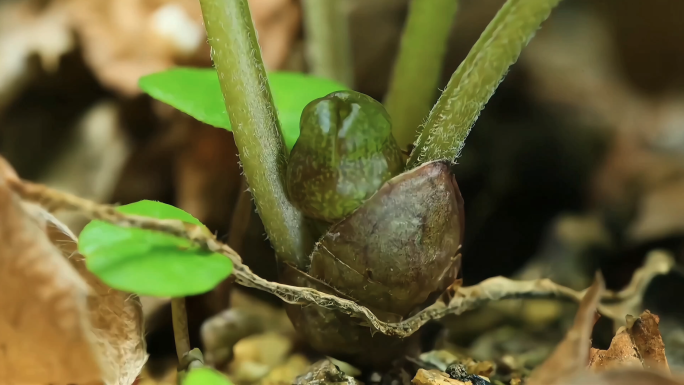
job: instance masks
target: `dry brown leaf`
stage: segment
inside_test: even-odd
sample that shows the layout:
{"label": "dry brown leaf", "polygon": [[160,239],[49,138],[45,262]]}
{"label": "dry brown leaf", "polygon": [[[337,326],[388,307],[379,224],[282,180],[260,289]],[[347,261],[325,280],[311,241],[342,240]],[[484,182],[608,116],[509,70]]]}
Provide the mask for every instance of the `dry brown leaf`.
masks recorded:
{"label": "dry brown leaf", "polygon": [[[105,372],[110,376],[105,379],[106,384],[129,385],[134,382],[147,358],[143,326],[141,302],[137,296],[110,288],[86,269],[84,257],[77,250],[76,238],[69,228],[39,206],[21,202],[22,207],[36,226],[37,231],[43,230],[52,244],[71,265],[80,276],[88,287],[87,306],[87,315],[90,326],[90,336],[104,362]],[[9,179],[17,179],[16,172],[0,157],[0,174]]]}
{"label": "dry brown leaf", "polygon": [[[195,0],[59,0],[68,7],[71,23],[81,39],[85,59],[101,82],[106,86],[126,95],[133,96],[139,94],[138,79],[142,76],[178,65],[211,66],[210,56],[199,2]],[[300,17],[298,3],[292,0],[250,0],[252,14],[266,67],[279,69],[285,62],[298,31]]]}
{"label": "dry brown leaf", "polygon": [[552,385],[563,379],[571,377],[584,369],[587,363],[590,346],[591,335],[596,318],[596,310],[604,288],[603,278],[597,274],[594,284],[588,289],[580,303],[573,326],[567,333],[565,338],[556,348],[550,357],[532,373],[527,385]]}
{"label": "dry brown leaf", "polygon": [[619,368],[639,368],[657,371],[666,374],[670,373],[665,354],[665,347],[658,328],[659,318],[647,310],[638,318],[627,315],[627,327],[621,327],[614,337],[608,350],[591,349],[589,364],[590,369],[597,372]]}
{"label": "dry brown leaf", "polygon": [[[628,326],[619,329],[608,350],[589,349],[591,332],[594,326],[590,319],[596,308],[602,287],[602,281],[598,280],[587,293],[581,304],[573,327],[564,340],[556,349],[550,358],[534,372],[527,383],[531,385],[569,385],[573,384],[600,385],[635,384],[651,385],[660,384],[666,385],[680,383],[670,379],[664,347],[658,328],[659,318],[646,310],[638,319],[628,316]],[[586,351],[589,351],[588,363],[591,373],[584,370],[587,360]],[[658,369],[661,375],[650,369]],[[591,296],[596,296],[592,305]],[[597,284],[601,285],[597,291]],[[640,371],[634,371],[637,367]]]}
{"label": "dry brown leaf", "polygon": [[204,65],[209,64],[209,55],[198,1],[185,0],[60,0],[69,10],[71,24],[80,37],[85,59],[100,80],[105,86],[127,95],[137,95],[140,91],[137,85],[138,79],[142,76],[168,68],[180,61],[204,57]]}
{"label": "dry brown leaf", "polygon": [[[178,65],[209,66],[211,62],[199,2],[194,0],[24,0],[0,4],[0,107],[28,79],[30,70],[27,61],[33,54],[37,54],[45,70],[55,70],[60,57],[74,48],[73,30],[78,35],[85,59],[103,85],[116,91],[131,96],[139,94],[138,79],[142,76]],[[277,69],[285,65],[299,31],[300,13],[298,2],[293,0],[249,0],[265,64],[268,68]]]}
{"label": "dry brown leaf", "polygon": [[618,331],[612,341],[608,350],[601,350],[592,348],[589,354],[589,368],[596,372],[628,367],[643,368],[639,355],[632,341],[631,337],[625,328],[621,327]]}
{"label": "dry brown leaf", "polygon": [[9,384],[14,383],[42,385],[47,383],[60,384],[70,383],[83,384],[113,377],[98,360],[99,352],[93,337],[87,311],[88,286],[43,233],[35,220],[26,213],[17,197],[10,192],[4,177],[0,173],[0,310],[0,379],[0,383]]}
{"label": "dry brown leaf", "polygon": [[646,369],[668,373],[670,372],[665,353],[665,347],[658,327],[659,321],[659,317],[646,310],[638,319],[630,316],[627,317],[627,329],[643,363],[644,368]]}
{"label": "dry brown leaf", "polygon": [[47,232],[51,240],[60,250],[64,257],[68,258],[72,265],[91,288],[91,292],[88,298],[88,313],[95,339],[117,380],[114,384],[129,385],[133,383],[140,372],[147,358],[141,303],[137,295],[112,289],[86,269],[85,259],[77,250],[76,238],[61,224],[56,219],[45,211],[47,222]]}

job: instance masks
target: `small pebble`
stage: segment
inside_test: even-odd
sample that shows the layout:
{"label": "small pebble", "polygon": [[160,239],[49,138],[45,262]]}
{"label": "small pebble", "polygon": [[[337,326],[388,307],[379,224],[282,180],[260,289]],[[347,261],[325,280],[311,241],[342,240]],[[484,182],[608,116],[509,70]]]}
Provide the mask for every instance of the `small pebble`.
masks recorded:
{"label": "small pebble", "polygon": [[445,371],[452,379],[458,380],[464,382],[470,381],[473,385],[491,385],[491,383],[479,376],[475,375],[468,374],[468,373],[464,365],[460,364],[450,364]]}

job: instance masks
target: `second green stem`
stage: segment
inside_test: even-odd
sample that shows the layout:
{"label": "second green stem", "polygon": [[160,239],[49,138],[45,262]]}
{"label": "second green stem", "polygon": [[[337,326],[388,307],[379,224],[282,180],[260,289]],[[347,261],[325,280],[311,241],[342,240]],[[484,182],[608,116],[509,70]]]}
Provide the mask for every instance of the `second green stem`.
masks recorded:
{"label": "second green stem", "polygon": [[324,77],[335,80],[349,87],[353,87],[353,66],[348,23],[345,10],[347,0],[303,0],[302,5],[303,6],[308,58],[314,75]]}
{"label": "second green stem", "polygon": [[408,162],[408,169],[430,161],[441,159],[454,160],[459,154],[471,129],[482,110],[504,77],[510,66],[516,62],[521,52],[531,39],[540,26],[560,0],[508,0],[492,20],[464,60],[452,76],[445,90],[432,110]]}
{"label": "second green stem", "polygon": [[409,14],[403,32],[399,54],[393,73],[385,103],[385,107],[392,118],[394,136],[401,148],[405,149],[415,140],[419,127],[430,111],[438,91],[438,83],[442,73],[443,62],[451,27],[457,11],[458,0],[411,0]]}

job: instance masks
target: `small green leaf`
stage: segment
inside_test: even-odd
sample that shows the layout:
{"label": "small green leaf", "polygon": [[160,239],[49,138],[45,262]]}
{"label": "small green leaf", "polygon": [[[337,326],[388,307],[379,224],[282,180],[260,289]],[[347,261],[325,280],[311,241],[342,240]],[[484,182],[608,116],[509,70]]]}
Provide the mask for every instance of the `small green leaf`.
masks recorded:
{"label": "small green leaf", "polygon": [[[79,250],[86,258],[86,267],[112,288],[144,295],[166,297],[177,297],[200,294],[209,291],[226,278],[232,272],[232,263],[226,256],[204,250],[187,240],[158,232],[136,228],[124,228],[100,221],[92,221],[83,230],[79,238]],[[202,226],[200,221],[178,208],[158,202],[144,200],[117,208],[123,213],[144,216],[159,219],[175,219]]]}
{"label": "small green leaf", "polygon": [[183,385],[232,385],[228,378],[223,375],[215,370],[208,368],[198,368],[196,369],[192,369],[188,372],[187,376],[183,382]]}
{"label": "small green leaf", "polygon": [[[140,88],[152,97],[172,106],[202,122],[213,126],[231,130],[231,125],[226,110],[216,70],[212,68],[185,68],[181,67],[141,77],[139,81]],[[313,100],[327,95],[333,92],[347,89],[347,87],[331,80],[293,72],[272,72],[268,76],[271,89],[287,147],[291,149],[299,136],[299,120],[304,107]]]}

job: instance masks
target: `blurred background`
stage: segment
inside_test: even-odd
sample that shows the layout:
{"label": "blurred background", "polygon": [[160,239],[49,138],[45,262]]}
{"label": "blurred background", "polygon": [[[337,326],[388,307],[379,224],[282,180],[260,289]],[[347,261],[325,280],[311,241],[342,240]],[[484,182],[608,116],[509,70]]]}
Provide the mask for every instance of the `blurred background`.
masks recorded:
{"label": "blurred background", "polygon": [[[467,286],[496,275],[528,278],[547,277],[578,290],[589,286],[595,270],[600,267],[610,289],[620,290],[652,250],[663,250],[684,263],[684,87],[683,2],[674,0],[565,0],[525,50],[479,118],[455,170],[465,202],[466,224],[462,278]],[[236,249],[256,273],[275,281],[274,257],[241,176],[232,133],[203,124],[141,93],[137,86],[138,77],[178,65],[208,67],[211,63],[198,0],[0,0],[0,151],[23,177],[100,202],[124,204],[144,199],[163,201],[188,211]],[[524,366],[540,362],[561,337],[573,306],[546,301],[517,302],[446,320],[446,329],[435,328],[432,338],[468,350],[470,355],[491,358],[526,352]],[[382,101],[387,89],[408,9],[408,0],[344,0],[350,31],[355,89]],[[302,5],[298,0],[249,0],[267,70],[309,71]],[[646,292],[645,307],[659,315],[671,366],[684,366],[684,280],[677,271],[655,279]],[[462,0],[451,32],[440,85],[441,90],[504,0]],[[231,299],[244,305],[264,301],[264,307],[278,314],[279,301],[264,294],[242,291],[238,300],[225,284],[213,292],[188,301],[194,342],[201,343],[200,326],[228,307]],[[145,299],[150,357],[150,373],[161,376],[175,357],[168,307],[163,300]],[[611,322],[600,320],[593,344],[605,349],[613,334]],[[86,223],[82,218],[63,215],[59,217],[77,233]]]}

